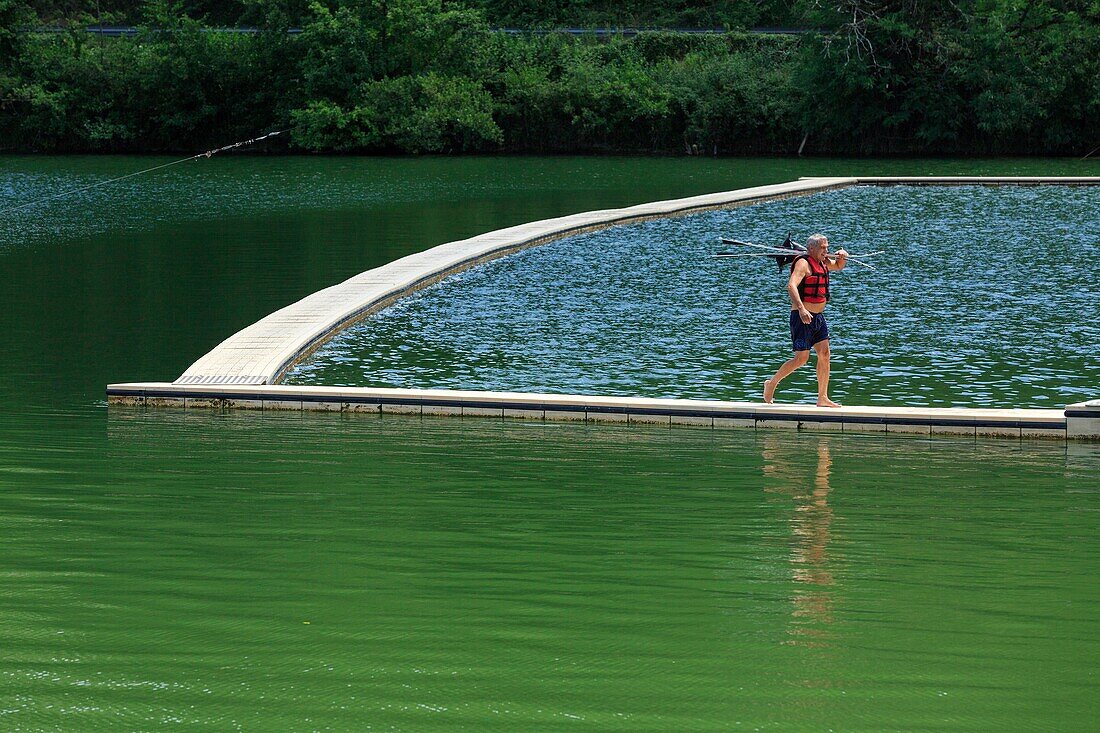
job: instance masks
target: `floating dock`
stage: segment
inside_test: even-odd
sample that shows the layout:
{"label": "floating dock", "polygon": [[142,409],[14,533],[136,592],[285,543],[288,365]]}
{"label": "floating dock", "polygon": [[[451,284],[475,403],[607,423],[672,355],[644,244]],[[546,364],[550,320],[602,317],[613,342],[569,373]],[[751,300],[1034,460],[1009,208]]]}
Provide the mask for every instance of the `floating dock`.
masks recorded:
{"label": "floating dock", "polygon": [[180,407],[192,409],[246,409],[270,411],[317,411],[374,414],[441,415],[558,421],[637,423],[671,426],[684,425],[711,428],[787,429],[821,431],[899,433],[926,435],[989,436],[1016,438],[1100,438],[1100,400],[1058,409],[995,409],[868,406],[828,408],[807,405],[650,398],[453,390],[271,385],[181,385],[165,383],[110,384],[107,394],[111,403],[143,407]]}
{"label": "floating dock", "polygon": [[1100,438],[1100,401],[1086,402],[1055,410],[879,407],[819,408],[815,406],[711,401],[435,390],[394,390],[366,387],[293,387],[279,384],[288,372],[330,338],[357,321],[422,288],[475,265],[567,236],[622,224],[747,205],[860,185],[1100,185],[1100,177],[836,177],[814,178],[609,210],[593,211],[520,225],[441,245],[402,258],[312,294],[273,313],[231,336],[190,366],[173,383],[136,383],[108,385],[108,403],[153,406],[353,411],[358,412],[476,415],[548,419],[689,424],[705,426],[988,435],[1017,437]]}

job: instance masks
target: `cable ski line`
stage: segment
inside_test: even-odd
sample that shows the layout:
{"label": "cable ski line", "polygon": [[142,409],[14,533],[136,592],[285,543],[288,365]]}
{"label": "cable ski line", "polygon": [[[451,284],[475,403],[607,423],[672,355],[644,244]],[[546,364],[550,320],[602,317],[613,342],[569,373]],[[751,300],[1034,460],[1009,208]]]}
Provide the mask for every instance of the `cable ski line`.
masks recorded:
{"label": "cable ski line", "polygon": [[208,158],[217,153],[222,152],[256,143],[268,138],[287,132],[287,130],[281,130],[268,133],[258,137],[231,144],[206,152],[194,157],[199,157],[204,156]]}
{"label": "cable ski line", "polygon": [[727,258],[750,257],[771,257],[775,256],[773,253],[767,252],[735,253],[736,252],[722,252],[711,255],[712,258]]}
{"label": "cable ski line", "polygon": [[[712,257],[717,258],[725,258],[755,256],[775,258],[781,269],[785,265],[787,260],[792,260],[797,257],[806,254],[806,248],[790,239],[790,235],[782,246],[763,245],[726,238],[721,238],[723,243],[755,248],[762,251],[750,253],[741,253],[729,251],[715,253]],[[847,260],[873,271],[878,269],[863,261],[863,259],[883,254],[886,250],[881,250],[855,255],[848,255]],[[827,258],[834,261],[838,258],[836,254],[828,254]]]}
{"label": "cable ski line", "polygon": [[115,183],[130,178],[201,158],[209,158],[218,153],[250,145],[286,132],[285,129],[268,133],[258,137],[230,144],[185,158],[114,178],[61,192],[53,195],[0,210],[0,215],[78,193],[95,188]]}
{"label": "cable ski line", "polygon": [[[806,251],[804,246],[792,242],[795,249],[791,249],[780,246],[764,245],[723,238],[722,241],[727,244],[734,244],[766,250],[773,253],[786,254],[798,254]],[[877,251],[855,255],[849,255],[848,259],[859,257],[864,258],[884,254],[885,250]],[[716,254],[715,256],[729,255],[734,253],[721,252]],[[829,258],[834,259],[838,256],[834,253],[829,253]]]}

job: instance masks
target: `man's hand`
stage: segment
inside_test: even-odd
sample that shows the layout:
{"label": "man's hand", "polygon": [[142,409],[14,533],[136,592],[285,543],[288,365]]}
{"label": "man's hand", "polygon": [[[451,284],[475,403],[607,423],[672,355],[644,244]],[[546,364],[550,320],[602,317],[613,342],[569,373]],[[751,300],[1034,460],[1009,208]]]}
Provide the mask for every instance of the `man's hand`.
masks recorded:
{"label": "man's hand", "polygon": [[812,314],[804,306],[798,310],[801,321],[805,324],[809,324],[812,320]]}
{"label": "man's hand", "polygon": [[827,265],[828,269],[833,270],[838,270],[843,269],[846,265],[849,254],[845,249],[841,249],[833,255],[830,262]]}

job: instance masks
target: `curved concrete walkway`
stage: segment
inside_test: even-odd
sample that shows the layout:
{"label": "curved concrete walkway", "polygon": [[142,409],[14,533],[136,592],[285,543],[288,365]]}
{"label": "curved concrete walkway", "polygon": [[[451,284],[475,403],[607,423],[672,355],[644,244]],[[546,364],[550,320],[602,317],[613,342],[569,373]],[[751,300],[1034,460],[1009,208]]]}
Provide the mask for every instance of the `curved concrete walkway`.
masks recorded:
{"label": "curved concrete walkway", "polygon": [[294,366],[331,337],[354,322],[393,303],[400,298],[462,270],[491,259],[577,233],[649,219],[690,214],[713,209],[728,208],[857,185],[1100,185],[1100,177],[948,177],[804,178],[798,181],[645,204],[619,209],[594,211],[524,224],[441,245],[402,258],[312,294],[273,313],[233,335],[191,365],[173,384],[182,385],[258,385],[279,383]]}
{"label": "curved concrete walkway", "polygon": [[854,185],[856,178],[818,178],[614,209],[588,212],[524,224],[441,245],[402,258],[315,293],[273,313],[233,335],[191,365],[174,384],[277,384],[297,362],[348,325],[408,294],[476,264],[569,235],[620,224],[756,203]]}

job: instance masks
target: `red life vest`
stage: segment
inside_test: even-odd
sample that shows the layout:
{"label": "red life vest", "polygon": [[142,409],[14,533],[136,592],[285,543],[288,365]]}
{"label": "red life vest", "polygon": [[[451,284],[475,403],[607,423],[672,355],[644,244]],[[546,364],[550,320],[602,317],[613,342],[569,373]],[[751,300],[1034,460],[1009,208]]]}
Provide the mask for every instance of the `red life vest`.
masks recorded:
{"label": "red life vest", "polygon": [[826,265],[807,255],[803,255],[795,259],[795,265],[800,260],[805,260],[810,268],[810,274],[806,275],[798,286],[798,292],[801,300],[805,303],[826,303],[829,299],[829,271]]}

